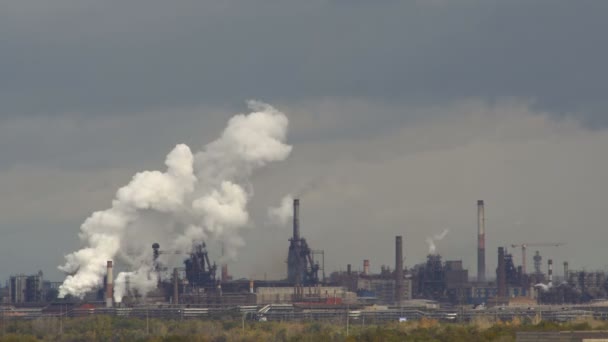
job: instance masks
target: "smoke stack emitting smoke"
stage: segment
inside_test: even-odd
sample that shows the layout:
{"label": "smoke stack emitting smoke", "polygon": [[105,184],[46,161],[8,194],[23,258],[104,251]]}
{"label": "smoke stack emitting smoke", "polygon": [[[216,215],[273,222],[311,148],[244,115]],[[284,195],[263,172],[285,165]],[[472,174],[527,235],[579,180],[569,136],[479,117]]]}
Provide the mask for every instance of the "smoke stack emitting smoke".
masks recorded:
{"label": "smoke stack emitting smoke", "polygon": [[109,308],[113,306],[113,265],[112,261],[107,261],[106,282],[106,294],[105,299],[106,303],[106,307]]}
{"label": "smoke stack emitting smoke", "polygon": [[[534,285],[536,289],[537,288],[544,292],[549,291],[553,286],[553,261],[552,259],[548,259],[548,279],[547,284],[543,284],[541,283]],[[565,263],[566,268],[567,270],[567,263]]]}
{"label": "smoke stack emitting smoke", "polygon": [[548,262],[548,285],[551,286],[552,286],[553,280],[553,263],[552,259],[549,259]]}
{"label": "smoke stack emitting smoke", "polygon": [[225,247],[228,258],[235,258],[237,249],[244,244],[238,232],[248,224],[249,216],[246,207],[252,193],[248,180],[252,172],[270,162],[285,160],[293,148],[285,143],[288,121],[287,116],[266,104],[252,101],[247,104],[253,113],[237,115],[230,119],[220,138],[208,144],[200,151],[193,154],[187,145],[179,144],[168,155],[165,162],[167,171],[144,171],[136,174],[129,184],[119,189],[110,209],[93,213],[81,226],[80,238],[86,247],[65,256],[66,264],[58,268],[69,274],[60,288],[60,297],[70,294],[82,298],[86,292],[101,285],[105,274],[107,260],[119,260],[135,272],[122,272],[116,277],[114,295],[116,302],[121,301],[128,278],[131,287],[145,294],[157,284],[156,272],[152,272],[150,244],[157,241],[166,242],[167,247],[173,250],[189,250],[193,242],[203,240],[221,241]]}
{"label": "smoke stack emitting smoke", "polygon": [[438,234],[433,235],[435,236],[425,238],[429,248],[429,254],[435,254],[436,252],[436,246],[435,242],[441,240],[449,233],[449,229],[444,229],[442,233]]}
{"label": "smoke stack emitting smoke", "polygon": [[280,205],[277,207],[272,207],[268,209],[268,217],[273,224],[283,227],[286,226],[289,221],[293,216],[292,204],[294,200],[293,195],[289,194],[282,198]]}

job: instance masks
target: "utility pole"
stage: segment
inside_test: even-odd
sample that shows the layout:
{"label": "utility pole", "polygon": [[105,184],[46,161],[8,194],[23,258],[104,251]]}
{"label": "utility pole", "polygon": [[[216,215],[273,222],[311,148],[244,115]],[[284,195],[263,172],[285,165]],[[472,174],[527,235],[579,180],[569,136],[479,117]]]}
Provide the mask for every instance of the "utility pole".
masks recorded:
{"label": "utility pole", "polygon": [[59,332],[61,336],[63,333],[63,305],[64,304],[60,305],[60,310],[59,325]]}
{"label": "utility pole", "polygon": [[244,334],[245,331],[245,320],[247,316],[250,313],[246,311],[247,312],[244,312],[242,319],[242,330]]}
{"label": "utility pole", "polygon": [[5,312],[6,308],[4,305],[2,308],[2,336],[6,335],[5,334]]}
{"label": "utility pole", "polygon": [[149,317],[148,306],[146,303],[146,335],[149,335]]}
{"label": "utility pole", "polygon": [[347,303],[346,316],[346,335],[348,338],[349,334],[349,306]]}

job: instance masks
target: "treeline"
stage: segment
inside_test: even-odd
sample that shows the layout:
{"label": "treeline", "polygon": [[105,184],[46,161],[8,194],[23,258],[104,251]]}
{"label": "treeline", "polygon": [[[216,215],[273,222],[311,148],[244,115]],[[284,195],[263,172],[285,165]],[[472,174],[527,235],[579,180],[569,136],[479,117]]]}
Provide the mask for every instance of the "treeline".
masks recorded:
{"label": "treeline", "polygon": [[4,321],[0,331],[0,342],[17,341],[177,341],[223,342],[252,341],[275,341],[279,342],[298,341],[326,341],[330,342],[357,341],[381,342],[402,341],[515,341],[515,331],[544,331],[608,329],[608,323],[593,321],[561,324],[543,321],[536,324],[522,324],[517,319],[511,322],[502,322],[478,321],[468,324],[448,324],[426,319],[410,322],[368,326],[350,325],[347,333],[346,326],[338,323],[318,322],[299,323],[287,322],[246,322],[243,327],[241,319],[173,321],[169,320],[126,318],[103,316],[91,316],[91,317],[59,319],[55,318],[44,318],[28,321]]}

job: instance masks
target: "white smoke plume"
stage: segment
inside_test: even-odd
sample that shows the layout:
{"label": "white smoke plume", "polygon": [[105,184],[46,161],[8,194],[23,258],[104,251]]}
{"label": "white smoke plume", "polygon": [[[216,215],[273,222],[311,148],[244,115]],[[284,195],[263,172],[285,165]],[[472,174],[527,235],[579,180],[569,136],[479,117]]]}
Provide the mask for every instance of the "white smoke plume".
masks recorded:
{"label": "white smoke plume", "polygon": [[444,229],[440,234],[436,234],[431,237],[427,237],[426,240],[427,245],[428,243],[429,249],[429,254],[435,254],[436,252],[436,246],[435,242],[441,240],[448,234],[449,230],[450,229]]}
{"label": "white smoke plume", "polygon": [[154,272],[152,268],[148,266],[143,266],[139,269],[132,272],[120,272],[114,282],[114,298],[115,302],[121,302],[125,295],[127,295],[127,289],[133,288],[131,284],[136,284],[135,288],[139,293],[144,295],[155,288],[156,288],[158,281],[158,276],[156,272]]}
{"label": "white smoke plume", "polygon": [[281,227],[287,226],[286,225],[293,216],[293,210],[292,206],[294,198],[291,194],[287,194],[289,195],[284,196],[280,203],[280,205],[276,207],[272,207],[268,209],[268,217],[271,223]]}
{"label": "white smoke plume", "polygon": [[533,286],[538,289],[539,289],[543,292],[547,292],[548,291],[553,287],[551,283],[547,284],[539,283]]}
{"label": "white smoke plume", "polygon": [[267,104],[252,101],[247,104],[252,112],[232,117],[220,137],[195,154],[184,144],[177,145],[168,155],[165,162],[166,171],[144,171],[136,174],[128,184],[118,190],[110,208],[93,213],[82,225],[79,236],[85,247],[66,256],[66,263],[58,268],[69,274],[60,288],[60,297],[67,295],[82,297],[87,292],[102,284],[107,259],[119,261],[130,271],[116,276],[115,292],[118,302],[122,297],[127,277],[132,288],[144,294],[155,280],[149,276],[152,256],[151,244],[158,241],[163,249],[189,251],[194,241],[216,241],[224,245],[227,258],[235,258],[238,248],[244,244],[238,231],[249,224],[247,204],[254,193],[248,179],[253,171],[271,162],[284,160],[290,154],[292,147],[285,143],[288,121],[286,116]]}

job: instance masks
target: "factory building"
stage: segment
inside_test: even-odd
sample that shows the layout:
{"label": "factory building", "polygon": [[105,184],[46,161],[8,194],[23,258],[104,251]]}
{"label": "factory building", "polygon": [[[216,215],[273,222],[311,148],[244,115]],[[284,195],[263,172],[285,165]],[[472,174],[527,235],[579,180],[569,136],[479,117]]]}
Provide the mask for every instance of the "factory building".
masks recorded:
{"label": "factory building", "polygon": [[[464,269],[461,260],[448,260],[443,263],[441,255],[435,254],[431,254],[427,256],[427,262],[423,264],[415,265],[412,271],[412,277],[414,280],[414,298],[429,299],[439,301],[448,301],[455,304],[459,304],[470,303],[475,295],[473,283],[470,283],[468,279],[468,270]],[[486,298],[486,292],[482,293],[478,292],[480,297]],[[477,288],[487,287],[485,281]]]}
{"label": "factory building", "polygon": [[606,297],[608,288],[606,273],[601,271],[594,271],[590,272],[584,271],[576,271],[572,272],[569,272],[567,283],[573,287],[579,289],[583,295],[585,297],[589,299],[596,298]]}
{"label": "factory building", "polygon": [[10,277],[8,284],[8,296],[10,304],[33,303],[39,303],[44,301],[46,296],[43,285],[43,274],[41,270],[38,274],[32,275],[15,275]]}
{"label": "factory building", "polygon": [[[221,280],[216,274],[219,268],[210,258],[205,242],[201,241],[194,242],[191,252],[185,254],[184,267],[174,267],[172,272],[168,272],[168,267],[161,262],[160,256],[164,254],[182,254],[182,251],[163,251],[159,243],[153,243],[152,264],[158,279],[158,288],[143,296],[131,290],[127,281],[126,295],[122,303],[135,304],[143,302],[167,302],[177,305],[193,304],[217,307],[236,305],[249,305],[277,303],[356,303],[356,294],[343,286],[324,286],[319,278],[319,272],[323,267],[314,257],[316,253],[323,255],[323,251],[313,251],[300,233],[300,201],[296,198],[293,202],[293,233],[289,241],[289,247],[287,255],[287,274],[284,280],[270,281],[248,280],[231,280],[227,273],[227,264],[221,265]],[[108,267],[105,296],[107,307],[112,306],[111,262],[108,260]]]}
{"label": "factory building", "polygon": [[574,271],[568,270],[567,277],[563,282],[556,282],[551,286],[538,286],[539,292],[539,302],[547,304],[578,303],[586,303],[591,301],[608,297],[608,280],[605,272],[599,271]]}
{"label": "factory building", "polygon": [[362,275],[357,277],[356,290],[359,295],[361,302],[373,304],[394,305],[399,305],[401,302],[412,299],[412,284],[411,279],[403,279],[401,286],[397,287],[395,279],[381,274],[376,275]]}
{"label": "factory building", "polygon": [[471,289],[468,279],[468,270],[464,269],[461,260],[447,260],[444,265],[445,271],[445,275],[447,296],[450,302],[462,304],[468,302],[470,297]]}
{"label": "factory building", "polygon": [[256,304],[260,305],[273,304],[302,303],[315,304],[357,304],[357,297],[356,293],[347,290],[347,288],[339,286],[320,286],[318,287],[307,287],[303,289],[302,298],[296,298],[295,288],[291,287],[259,287],[255,289],[256,300]]}
{"label": "factory building", "polygon": [[[471,276],[461,260],[445,260],[432,249],[425,261],[408,269],[404,265],[404,239],[400,234],[394,238],[394,269],[383,265],[378,273],[372,273],[369,259],[364,259],[362,272],[353,271],[350,263],[344,272],[333,272],[327,282],[324,273],[324,251],[313,250],[301,233],[300,199],[293,199],[293,228],[286,254],[286,275],[280,280],[231,279],[225,261],[218,267],[209,255],[205,241],[194,241],[189,251],[169,251],[161,249],[159,242],[152,245],[152,256],[149,261],[151,279],[157,280],[157,288],[147,293],[139,293],[131,287],[128,275],[123,281],[125,295],[120,304],[114,302],[113,262],[108,260],[103,288],[85,295],[85,299],[108,308],[148,303],[156,303],[185,306],[228,307],[238,305],[296,304],[308,305],[375,304],[405,307],[416,301],[453,304],[524,305],[535,299],[542,303],[584,303],[608,297],[608,280],[605,273],[570,270],[568,263],[564,262],[564,278],[553,278],[553,259],[548,258],[546,275],[541,269],[543,259],[538,250],[534,256],[534,271],[528,275],[525,270],[525,247],[530,246],[557,246],[562,244],[539,243],[512,245],[510,247],[522,247],[522,265],[516,265],[512,254],[504,247],[498,247],[495,280],[488,281],[486,271],[485,228],[485,209],[483,200],[477,201],[477,274]],[[34,275],[11,275],[3,294],[3,302],[14,304],[40,303],[55,299],[60,283],[45,282],[41,272]],[[160,258],[165,254],[182,255],[182,264],[166,265],[172,258]]]}
{"label": "factory building", "polygon": [[353,272],[350,264],[347,266],[347,272],[335,272],[330,275],[330,283],[338,284],[347,288],[352,291],[357,293],[359,303],[372,304],[394,305],[401,306],[404,302],[412,299],[412,281],[410,276],[406,271],[403,265],[404,260],[403,255],[403,236],[395,236],[395,270],[391,271],[389,267],[383,265],[379,274],[372,274],[370,271],[370,262],[368,258],[363,261],[363,272]]}

